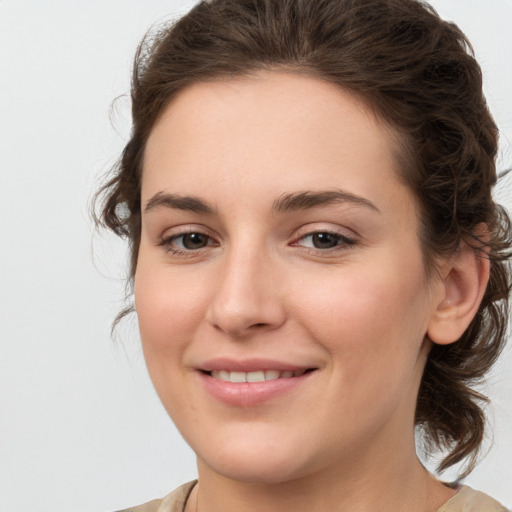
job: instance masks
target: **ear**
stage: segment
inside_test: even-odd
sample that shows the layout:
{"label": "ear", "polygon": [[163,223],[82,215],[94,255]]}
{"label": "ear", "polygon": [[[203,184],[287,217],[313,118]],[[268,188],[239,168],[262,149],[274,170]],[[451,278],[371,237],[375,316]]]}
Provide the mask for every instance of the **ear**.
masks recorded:
{"label": "ear", "polygon": [[[449,259],[441,270],[441,280],[439,284],[441,288],[440,299],[429,323],[427,334],[433,342],[441,345],[453,343],[460,338],[473,319],[477,312],[486,289],[489,278],[490,262],[483,247],[479,250],[472,247],[466,242],[462,242],[458,251]],[[486,233],[488,229],[480,227],[478,234]]]}

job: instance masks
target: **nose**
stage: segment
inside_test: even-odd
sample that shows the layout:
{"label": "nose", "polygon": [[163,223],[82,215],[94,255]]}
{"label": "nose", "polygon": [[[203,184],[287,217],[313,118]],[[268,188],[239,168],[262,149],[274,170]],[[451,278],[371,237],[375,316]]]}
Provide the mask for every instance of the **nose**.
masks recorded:
{"label": "nose", "polygon": [[207,321],[215,328],[235,338],[245,338],[253,334],[276,329],[283,325],[286,319],[285,309],[280,291],[281,283],[278,277],[278,270],[271,260],[259,251],[246,249],[231,252],[225,259],[215,281],[216,288],[207,313]]}

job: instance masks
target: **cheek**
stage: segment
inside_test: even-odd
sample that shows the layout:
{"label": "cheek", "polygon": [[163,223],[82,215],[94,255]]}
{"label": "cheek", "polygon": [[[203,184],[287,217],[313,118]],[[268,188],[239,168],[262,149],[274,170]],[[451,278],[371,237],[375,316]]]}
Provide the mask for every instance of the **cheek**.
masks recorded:
{"label": "cheek", "polygon": [[317,282],[311,284],[312,293],[302,295],[305,299],[301,306],[303,323],[308,326],[311,336],[317,339],[332,355],[333,364],[342,364],[347,378],[355,379],[360,375],[377,374],[393,376],[397,372],[410,370],[414,365],[426,331],[428,315],[422,267],[417,265],[414,270],[405,272],[401,266],[390,260],[387,265],[383,262],[366,266],[362,272],[354,268],[348,268],[319,286]]}
{"label": "cheek", "polygon": [[[169,379],[178,378],[185,370],[181,363],[187,345],[204,315],[204,306],[205,298],[199,286],[191,285],[192,280],[174,275],[170,272],[155,271],[156,265],[142,260],[138,267],[135,279],[135,303],[144,355],[149,373],[158,392],[162,391]],[[173,372],[169,372],[169,368],[173,368]]]}
{"label": "cheek", "polygon": [[189,369],[183,364],[185,352],[204,314],[203,302],[197,286],[190,286],[190,280],[180,281],[179,276],[171,275],[171,272],[155,272],[156,265],[144,261],[138,266],[135,282],[135,301],[143,352],[148,372],[156,392],[171,418],[176,420],[185,415],[195,416],[194,405],[183,391],[183,386],[189,377]]}
{"label": "cheek", "polygon": [[157,263],[140,261],[135,278],[135,302],[143,344],[160,345],[162,349],[179,339],[184,335],[203,313],[204,295],[194,279],[167,271],[158,270]]}

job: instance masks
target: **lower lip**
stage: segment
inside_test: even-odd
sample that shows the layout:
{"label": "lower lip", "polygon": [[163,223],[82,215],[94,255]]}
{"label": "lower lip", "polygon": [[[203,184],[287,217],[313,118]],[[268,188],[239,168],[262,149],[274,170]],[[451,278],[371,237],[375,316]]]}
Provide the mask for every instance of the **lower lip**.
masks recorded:
{"label": "lower lip", "polygon": [[304,383],[311,378],[315,371],[311,371],[297,377],[283,378],[259,382],[250,382],[236,383],[224,381],[207,374],[200,372],[201,379],[207,391],[213,396],[224,403],[235,406],[246,407],[260,404],[271,400],[296,388]]}

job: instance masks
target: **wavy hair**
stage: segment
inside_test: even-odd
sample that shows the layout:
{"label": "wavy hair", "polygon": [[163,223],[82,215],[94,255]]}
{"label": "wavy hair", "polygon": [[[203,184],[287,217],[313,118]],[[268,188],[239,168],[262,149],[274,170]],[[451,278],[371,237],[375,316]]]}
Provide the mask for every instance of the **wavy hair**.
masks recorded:
{"label": "wavy hair", "polygon": [[[474,389],[497,359],[506,341],[511,283],[511,223],[507,212],[493,201],[492,190],[497,181],[496,162],[498,132],[482,94],[482,74],[469,42],[457,26],[441,19],[430,5],[418,0],[212,0],[200,2],[181,19],[147,35],[138,49],[134,63],[131,92],[133,125],[131,137],[109,179],[95,198],[102,205],[96,221],[129,241],[132,256],[128,283],[131,287],[136,270],[141,229],[140,195],[142,166],[146,141],[159,116],[178,91],[196,82],[246,75],[264,69],[284,69],[321,78],[357,95],[398,132],[401,143],[401,177],[416,197],[420,212],[421,226],[420,236],[427,274],[435,269],[435,257],[455,252],[464,240],[491,261],[490,279],[478,312],[460,340],[449,345],[434,345],[426,364],[417,402],[416,423],[428,445],[446,454],[439,467],[440,471],[465,459],[467,474],[473,467],[484,436],[485,418],[482,408],[487,399]],[[484,222],[489,232],[485,240],[478,240],[475,228]],[[129,308],[120,313],[116,321],[128,312]]]}

